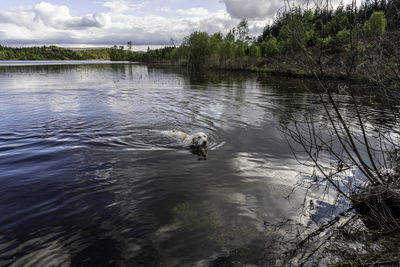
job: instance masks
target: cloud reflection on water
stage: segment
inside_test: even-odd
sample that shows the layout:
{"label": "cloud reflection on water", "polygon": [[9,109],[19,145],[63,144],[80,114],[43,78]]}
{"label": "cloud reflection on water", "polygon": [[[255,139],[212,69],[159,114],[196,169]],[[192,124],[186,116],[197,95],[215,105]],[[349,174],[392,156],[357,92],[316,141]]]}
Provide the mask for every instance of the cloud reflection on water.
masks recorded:
{"label": "cloud reflection on water", "polygon": [[[294,94],[284,81],[275,85],[276,80],[260,81],[246,75],[211,73],[191,76],[179,69],[132,64],[114,64],[110,65],[46,66],[11,68],[1,73],[0,94],[14,94],[12,101],[0,100],[0,107],[6,111],[0,122],[1,145],[12,145],[14,149],[5,148],[8,155],[0,154],[0,181],[5,187],[2,195],[4,202],[22,206],[22,198],[28,203],[18,213],[6,218],[16,223],[10,225],[7,238],[21,242],[23,246],[33,243],[34,249],[28,253],[10,248],[10,254],[40,258],[43,263],[67,248],[73,261],[86,259],[93,264],[103,260],[113,260],[129,263],[143,262],[149,264],[164,262],[168,265],[191,264],[204,261],[210,262],[216,258],[255,245],[257,251],[266,249],[259,244],[259,239],[268,239],[270,234],[264,225],[288,219],[295,221],[306,221],[307,217],[299,218],[304,198],[304,189],[292,190],[301,172],[310,171],[298,165],[278,127],[286,112],[295,113],[310,105],[310,95]],[[157,130],[182,130],[189,133],[202,129],[210,136],[211,148],[206,161],[199,161],[187,148],[159,134]],[[38,240],[45,235],[36,232],[44,227],[50,232],[57,232],[51,226],[61,229],[60,235],[51,239]],[[18,192],[5,180],[20,183],[24,190]],[[110,248],[110,254],[99,255],[98,251],[103,247]],[[249,251],[242,261],[256,262]],[[76,242],[68,242],[68,235],[78,236]],[[10,164],[20,171],[9,172]],[[28,227],[23,223],[33,216]],[[43,208],[38,214],[35,204]],[[49,252],[49,258],[38,257]],[[18,142],[22,142],[25,148],[17,147]],[[59,153],[54,153],[55,148],[60,149]]]}

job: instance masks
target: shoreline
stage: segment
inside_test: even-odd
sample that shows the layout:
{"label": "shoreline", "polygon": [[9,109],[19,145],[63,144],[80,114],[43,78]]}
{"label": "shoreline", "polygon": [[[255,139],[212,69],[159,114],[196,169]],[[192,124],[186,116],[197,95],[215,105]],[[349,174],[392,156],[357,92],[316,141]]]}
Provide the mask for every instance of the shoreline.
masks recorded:
{"label": "shoreline", "polygon": [[[200,66],[199,70],[231,71],[247,72],[252,73],[263,73],[278,77],[299,78],[312,79],[316,80],[318,79],[312,71],[306,71],[300,67],[298,62],[294,61],[289,64],[285,61],[280,64],[263,64],[269,60],[275,61],[276,63],[277,58],[265,58],[263,63],[256,64],[262,66],[257,66],[253,64],[243,63],[248,66],[237,66],[234,64],[224,66],[210,65]],[[144,60],[126,61],[106,60],[98,59],[85,59],[81,60],[71,59],[40,59],[36,60],[14,59],[0,60],[0,67],[1,66],[13,66],[15,65],[2,65],[1,63],[13,62],[18,63],[14,66],[22,65],[25,63],[45,62],[63,64],[63,62],[72,64],[75,63],[86,62],[89,64],[97,63],[112,64],[124,63],[137,64],[153,64],[163,66],[172,66],[184,68],[188,66],[184,63],[179,64],[164,60],[158,61],[148,61]],[[337,71],[325,72],[322,79],[342,81],[348,81],[358,83],[374,84],[366,75],[362,75],[362,73],[358,73],[351,78],[346,75]],[[400,84],[396,83],[392,80],[387,83],[388,87],[396,88],[400,88]],[[293,68],[287,68],[288,64]]]}

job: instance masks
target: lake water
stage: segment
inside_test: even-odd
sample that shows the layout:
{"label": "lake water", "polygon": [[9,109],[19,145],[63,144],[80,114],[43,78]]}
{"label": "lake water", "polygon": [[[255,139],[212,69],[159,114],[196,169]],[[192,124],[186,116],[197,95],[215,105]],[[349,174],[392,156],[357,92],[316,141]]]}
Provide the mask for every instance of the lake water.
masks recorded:
{"label": "lake water", "polygon": [[[82,64],[74,61],[69,64],[33,63],[21,67],[9,62],[0,65],[0,265],[30,266],[219,266],[226,264],[278,265],[283,256],[274,246],[282,237],[267,226],[287,220],[308,222],[307,216],[300,216],[304,195],[302,190],[293,190],[303,168],[295,159],[279,126],[289,113],[300,113],[310,107],[318,109],[315,95],[301,91],[301,81],[254,74],[213,72],[188,74],[178,69],[138,64]],[[207,133],[210,141],[206,161],[163,132],[174,129],[190,133],[201,131]],[[325,213],[330,206],[321,200],[316,205]]]}

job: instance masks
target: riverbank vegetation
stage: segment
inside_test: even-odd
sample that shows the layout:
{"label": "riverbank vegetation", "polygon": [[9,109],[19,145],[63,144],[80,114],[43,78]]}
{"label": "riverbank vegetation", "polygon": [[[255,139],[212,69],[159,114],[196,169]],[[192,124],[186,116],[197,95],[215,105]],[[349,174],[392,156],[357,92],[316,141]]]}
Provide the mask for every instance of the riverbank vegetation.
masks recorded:
{"label": "riverbank vegetation", "polygon": [[[162,49],[150,50],[137,60],[152,62],[166,62],[184,66],[189,70],[204,68],[246,70],[301,77],[305,76],[315,78],[313,71],[323,63],[325,78],[355,79],[375,82],[383,77],[394,87],[399,86],[396,80],[398,76],[400,48],[397,44],[400,40],[400,0],[381,0],[379,1],[365,1],[362,6],[352,5],[341,5],[335,9],[331,8],[329,1],[324,4],[311,9],[304,9],[298,6],[287,6],[284,12],[277,15],[273,23],[266,26],[261,35],[254,38],[249,37],[249,29],[247,20],[243,19],[239,24],[225,35],[221,33],[209,34],[205,32],[195,32],[185,38],[180,47],[167,47]],[[356,60],[352,65],[356,67],[348,74],[349,60]],[[313,65],[304,64],[309,59],[315,59]],[[375,75],[370,75],[372,67]],[[355,57],[348,57],[353,52]],[[369,64],[372,59],[374,64]]]}
{"label": "riverbank vegetation", "polygon": [[[282,15],[287,20],[280,29],[284,29],[289,41],[284,44],[299,66],[313,77],[317,84],[313,89],[316,97],[323,107],[324,116],[318,116],[311,110],[302,114],[296,114],[287,120],[282,126],[294,153],[300,163],[314,170],[304,185],[309,190],[323,187],[326,194],[333,198],[335,205],[340,211],[314,231],[301,238],[292,254],[297,256],[297,260],[305,264],[312,259],[316,260],[325,253],[336,256],[340,266],[364,266],[373,265],[398,266],[400,263],[398,238],[400,238],[400,134],[398,127],[400,120],[399,113],[400,93],[397,86],[400,82],[400,70],[399,1],[380,1],[368,2],[361,8],[357,7],[354,0],[352,5],[332,11],[325,1],[311,10],[300,10],[295,7],[287,7],[290,15]],[[381,119],[372,118],[369,111],[371,108],[383,114]],[[339,74],[342,79],[339,83],[331,81],[332,74]],[[391,117],[391,124],[384,127],[380,120]],[[357,84],[352,80],[362,77],[366,84]],[[305,206],[310,209],[314,204],[307,202],[311,199],[306,195]],[[303,23],[304,19],[319,23]],[[315,20],[315,11],[319,14]],[[331,25],[337,25],[332,31]],[[314,33],[322,29],[318,35]]]}
{"label": "riverbank vegetation", "polygon": [[[304,53],[311,55],[320,54],[326,68],[325,74],[337,78],[342,78],[346,76],[343,66],[347,64],[347,56],[352,45],[356,45],[360,61],[365,61],[370,57],[384,52],[388,65],[381,70],[387,75],[390,69],[397,68],[398,62],[389,58],[391,54],[399,55],[399,48],[393,45],[399,41],[400,2],[396,0],[383,1],[366,2],[360,8],[354,5],[340,6],[334,10],[328,7],[321,6],[311,9],[303,9],[297,6],[287,6],[286,10],[277,16],[273,23],[265,27],[263,33],[255,38],[250,38],[248,34],[249,30],[247,20],[242,20],[237,27],[231,30],[225,35],[218,33],[210,35],[204,32],[195,32],[185,38],[181,46],[169,52],[169,59],[176,64],[184,65],[191,69],[195,69],[203,67],[225,69],[243,69],[301,76],[312,76],[312,71],[304,67]],[[366,71],[359,67],[354,74],[353,78],[363,78]],[[365,46],[371,46],[378,49],[366,51]]]}

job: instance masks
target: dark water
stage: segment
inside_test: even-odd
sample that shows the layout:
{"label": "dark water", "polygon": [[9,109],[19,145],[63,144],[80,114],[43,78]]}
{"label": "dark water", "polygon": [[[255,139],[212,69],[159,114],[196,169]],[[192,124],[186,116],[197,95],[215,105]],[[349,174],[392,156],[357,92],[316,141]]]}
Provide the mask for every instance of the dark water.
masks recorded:
{"label": "dark water", "polygon": [[[291,192],[302,168],[295,160],[279,126],[289,113],[300,113],[309,107],[320,110],[315,96],[301,90],[300,81],[236,73],[199,73],[188,75],[179,70],[135,64],[0,66],[0,265],[27,266],[216,266],[233,263],[267,265],[279,263],[279,252],[268,247],[273,239],[266,225],[288,219],[296,221],[309,220],[298,215],[303,199],[302,191]],[[186,147],[161,132],[174,129],[190,133],[202,131],[207,133],[210,140],[207,159],[202,161]],[[326,203],[321,203],[321,210],[327,209]]]}

